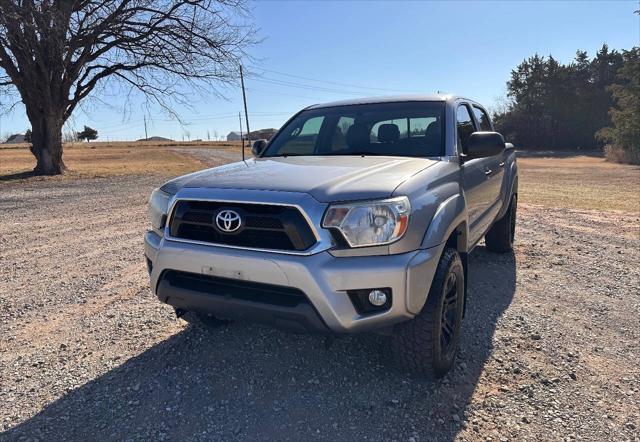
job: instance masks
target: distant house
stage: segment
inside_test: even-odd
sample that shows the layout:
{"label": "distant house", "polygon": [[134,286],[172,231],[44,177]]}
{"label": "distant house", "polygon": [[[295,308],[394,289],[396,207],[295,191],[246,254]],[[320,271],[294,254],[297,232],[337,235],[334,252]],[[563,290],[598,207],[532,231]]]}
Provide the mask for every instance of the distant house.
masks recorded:
{"label": "distant house", "polygon": [[251,131],[250,136],[251,140],[255,140],[260,139],[270,140],[277,131],[277,129],[272,128],[268,128],[266,129],[262,129],[255,131]]}
{"label": "distant house", "polygon": [[[267,129],[262,129],[255,131],[250,132],[250,139],[254,141],[260,139],[264,139],[269,140],[278,130],[273,128],[269,128]],[[240,132],[236,131],[231,131],[227,136],[227,141],[240,141],[241,137]],[[246,133],[243,133],[242,136],[246,141],[248,138]]]}
{"label": "distant house", "polygon": [[165,142],[174,141],[174,140],[158,136],[154,136],[144,139],[140,139],[137,141],[148,141],[161,142]]}
{"label": "distant house", "polygon": [[9,138],[3,143],[6,144],[11,144],[26,143],[25,134],[16,134],[9,136]]}
{"label": "distant house", "polygon": [[240,132],[236,131],[232,131],[226,136],[227,141],[239,141],[241,140],[241,136]]}

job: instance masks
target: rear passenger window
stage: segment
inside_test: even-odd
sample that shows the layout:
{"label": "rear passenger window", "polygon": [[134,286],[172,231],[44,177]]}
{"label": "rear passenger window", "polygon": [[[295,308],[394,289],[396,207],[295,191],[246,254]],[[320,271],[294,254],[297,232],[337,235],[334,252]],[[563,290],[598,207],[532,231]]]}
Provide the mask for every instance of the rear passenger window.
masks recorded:
{"label": "rear passenger window", "polygon": [[338,152],[348,150],[348,146],[346,142],[346,135],[349,129],[354,123],[354,118],[346,116],[341,116],[338,121],[331,139],[331,145],[329,151],[332,152]]}
{"label": "rear passenger window", "polygon": [[421,136],[425,135],[426,131],[430,124],[436,122],[436,117],[430,118],[409,118],[409,136]]}
{"label": "rear passenger window", "polygon": [[387,127],[394,124],[397,128],[397,139],[407,138],[407,128],[408,120],[403,118],[404,119],[398,119],[382,121],[375,123],[372,127],[370,134],[370,139],[372,143],[389,141],[386,140],[384,135],[380,136],[380,129],[383,125]]}
{"label": "rear passenger window", "polygon": [[488,114],[483,110],[479,108],[474,106],[473,109],[474,114],[479,125],[481,131],[492,131],[490,120]]}
{"label": "rear passenger window", "polygon": [[475,131],[475,127],[472,118],[466,105],[460,105],[457,110],[456,116],[457,124],[457,134],[458,150],[466,154],[467,152],[467,142],[470,135]]}

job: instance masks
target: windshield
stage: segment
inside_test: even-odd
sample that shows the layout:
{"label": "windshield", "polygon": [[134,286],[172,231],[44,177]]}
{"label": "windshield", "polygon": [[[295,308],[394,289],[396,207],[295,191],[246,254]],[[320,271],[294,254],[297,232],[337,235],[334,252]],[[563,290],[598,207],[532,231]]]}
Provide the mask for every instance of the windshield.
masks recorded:
{"label": "windshield", "polygon": [[426,157],[444,156],[444,149],[442,125],[444,110],[444,102],[393,102],[330,107],[303,111],[288,123],[268,145],[262,157],[312,155],[376,155]]}

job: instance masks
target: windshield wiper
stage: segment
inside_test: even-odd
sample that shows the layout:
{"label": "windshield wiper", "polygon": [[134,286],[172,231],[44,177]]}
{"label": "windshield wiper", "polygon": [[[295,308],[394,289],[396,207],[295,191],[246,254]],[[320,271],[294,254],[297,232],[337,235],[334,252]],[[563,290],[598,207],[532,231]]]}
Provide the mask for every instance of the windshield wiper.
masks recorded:
{"label": "windshield wiper", "polygon": [[284,154],[280,154],[264,156],[261,158],[285,157],[302,156],[313,156],[309,154],[290,153],[286,153]]}
{"label": "windshield wiper", "polygon": [[355,156],[374,156],[387,155],[389,154],[371,152],[369,151],[350,151],[346,152],[342,152],[328,153],[323,155],[331,155],[329,156],[337,155],[350,156],[348,155]]}

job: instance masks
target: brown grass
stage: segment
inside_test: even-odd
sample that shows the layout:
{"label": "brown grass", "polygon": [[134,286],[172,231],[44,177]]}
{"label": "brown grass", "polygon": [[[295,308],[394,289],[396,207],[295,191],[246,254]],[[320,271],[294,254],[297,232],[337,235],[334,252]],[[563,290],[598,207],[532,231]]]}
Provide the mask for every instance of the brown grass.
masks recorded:
{"label": "brown grass", "polygon": [[[640,167],[611,163],[602,158],[591,156],[560,156],[552,157],[518,158],[520,174],[519,194],[521,202],[554,207],[575,208],[640,213]],[[58,177],[53,179],[64,179],[76,177],[85,177],[150,174],[168,176],[175,176],[209,167],[193,156],[179,154],[180,148],[206,147],[225,150],[238,149],[240,143],[230,142],[164,142],[124,142],[98,143],[77,143],[65,145],[64,159],[69,171],[65,177]],[[4,176],[30,171],[36,163],[26,145],[0,145],[0,182]]]}
{"label": "brown grass", "polygon": [[[64,146],[64,160],[68,170],[65,177],[87,177],[129,175],[142,175],[155,174],[167,176],[175,176],[206,168],[205,164],[195,158],[177,153],[177,149],[189,147],[209,147],[217,149],[226,149],[237,148],[236,143],[222,142],[205,143],[201,142],[184,143],[174,142],[159,143],[151,142],[121,142],[107,143],[98,142],[94,143],[69,143]],[[5,176],[31,171],[35,165],[35,159],[25,143],[17,145],[0,145],[0,180]]]}
{"label": "brown grass", "polygon": [[519,201],[553,207],[592,209],[606,211],[616,210],[634,213],[640,213],[640,167],[607,162],[604,158],[585,156],[566,157],[518,158],[519,174]]}

